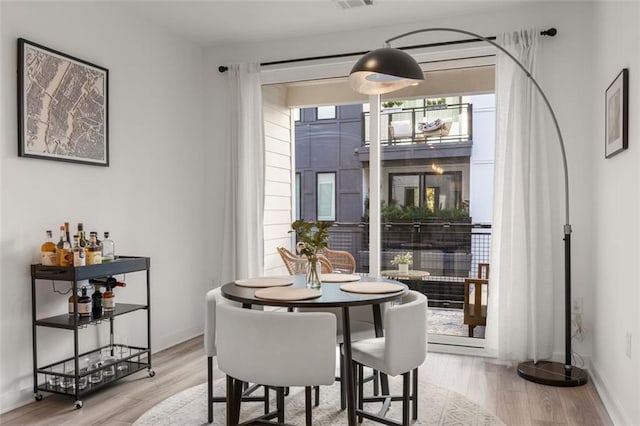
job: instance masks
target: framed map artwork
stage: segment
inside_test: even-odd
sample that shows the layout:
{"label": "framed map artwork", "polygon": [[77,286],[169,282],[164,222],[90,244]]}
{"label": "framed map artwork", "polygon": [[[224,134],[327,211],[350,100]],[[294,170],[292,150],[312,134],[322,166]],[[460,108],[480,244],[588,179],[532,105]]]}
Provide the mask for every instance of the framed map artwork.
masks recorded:
{"label": "framed map artwork", "polygon": [[108,125],[108,70],[104,68],[20,38],[18,43],[18,152],[20,157],[31,157],[104,166],[109,166]]}

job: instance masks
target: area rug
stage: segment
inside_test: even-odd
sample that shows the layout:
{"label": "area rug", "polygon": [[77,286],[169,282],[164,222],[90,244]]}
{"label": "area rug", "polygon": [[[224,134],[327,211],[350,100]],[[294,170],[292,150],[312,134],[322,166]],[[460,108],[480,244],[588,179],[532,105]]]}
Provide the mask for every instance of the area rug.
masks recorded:
{"label": "area rug", "polygon": [[[411,424],[420,425],[441,425],[445,426],[462,425],[476,426],[485,425],[505,425],[502,421],[489,413],[481,407],[458,393],[439,387],[422,380],[419,384],[419,419]],[[161,402],[146,412],[135,422],[133,426],[162,426],[203,425],[207,424],[206,383],[185,390]],[[347,425],[346,410],[339,410],[339,382],[331,386],[321,386],[320,405],[312,410],[313,424],[318,426]],[[305,425],[304,388],[291,388],[290,395],[285,398],[285,423],[293,425]],[[263,414],[263,403],[244,402],[241,408],[241,422]],[[214,403],[214,425],[226,425],[224,403]],[[393,402],[387,415],[396,419],[401,419],[401,402]],[[225,379],[219,379],[214,382],[214,395],[225,395]],[[390,380],[391,391],[400,394],[401,380],[399,376]],[[365,405],[365,409],[377,411],[380,404]],[[275,409],[275,392],[270,392],[274,399],[271,404],[272,410]],[[365,419],[362,425],[376,424]]]}

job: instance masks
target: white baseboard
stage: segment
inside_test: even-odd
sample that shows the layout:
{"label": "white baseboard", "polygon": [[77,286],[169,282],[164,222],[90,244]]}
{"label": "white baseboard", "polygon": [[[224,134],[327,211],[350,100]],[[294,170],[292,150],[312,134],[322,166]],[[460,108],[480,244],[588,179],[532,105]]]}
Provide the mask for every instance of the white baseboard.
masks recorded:
{"label": "white baseboard", "polygon": [[599,374],[598,369],[596,364],[592,362],[591,364],[590,375],[593,383],[610,417],[614,425],[631,425],[633,424],[623,408],[619,404],[614,396],[612,396],[609,390],[610,388],[605,377]]}

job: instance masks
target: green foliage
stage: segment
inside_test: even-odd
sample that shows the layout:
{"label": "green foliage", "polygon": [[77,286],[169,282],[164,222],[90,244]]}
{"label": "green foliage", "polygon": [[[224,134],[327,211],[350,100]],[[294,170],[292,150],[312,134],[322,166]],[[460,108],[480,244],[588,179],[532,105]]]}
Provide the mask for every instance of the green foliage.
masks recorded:
{"label": "green foliage", "polygon": [[392,266],[393,265],[403,264],[407,264],[409,265],[413,264],[413,259],[412,254],[411,252],[407,252],[405,253],[396,255],[391,261]]}
{"label": "green foliage", "polygon": [[402,106],[404,102],[402,101],[387,101],[382,103],[382,107],[385,108],[391,108],[395,106]]}
{"label": "green foliage", "polygon": [[[416,220],[432,218],[454,219],[469,218],[468,210],[464,209],[443,209],[432,211],[426,207],[411,206],[400,206],[393,201],[392,201],[387,204],[382,201],[381,214],[383,221],[402,220]],[[368,196],[365,202],[365,218],[368,219],[369,210],[368,207]]]}
{"label": "green foliage", "polygon": [[318,251],[319,250],[327,247],[327,241],[329,233],[328,229],[333,225],[333,222],[324,221],[312,222],[307,222],[303,220],[297,220],[292,223],[292,228],[296,233],[299,243],[298,242],[300,254],[310,257],[316,256]]}

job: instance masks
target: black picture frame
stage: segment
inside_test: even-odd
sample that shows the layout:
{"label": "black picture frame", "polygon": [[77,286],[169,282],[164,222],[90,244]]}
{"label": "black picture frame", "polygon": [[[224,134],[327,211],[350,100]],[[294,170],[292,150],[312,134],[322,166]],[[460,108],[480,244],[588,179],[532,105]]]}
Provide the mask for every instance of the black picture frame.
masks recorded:
{"label": "black picture frame", "polygon": [[103,166],[109,166],[108,96],[108,69],[27,40],[23,38],[18,38],[18,156]]}
{"label": "black picture frame", "polygon": [[616,77],[606,90],[605,95],[605,158],[610,158],[628,148],[628,117],[629,95],[629,70],[625,67]]}

